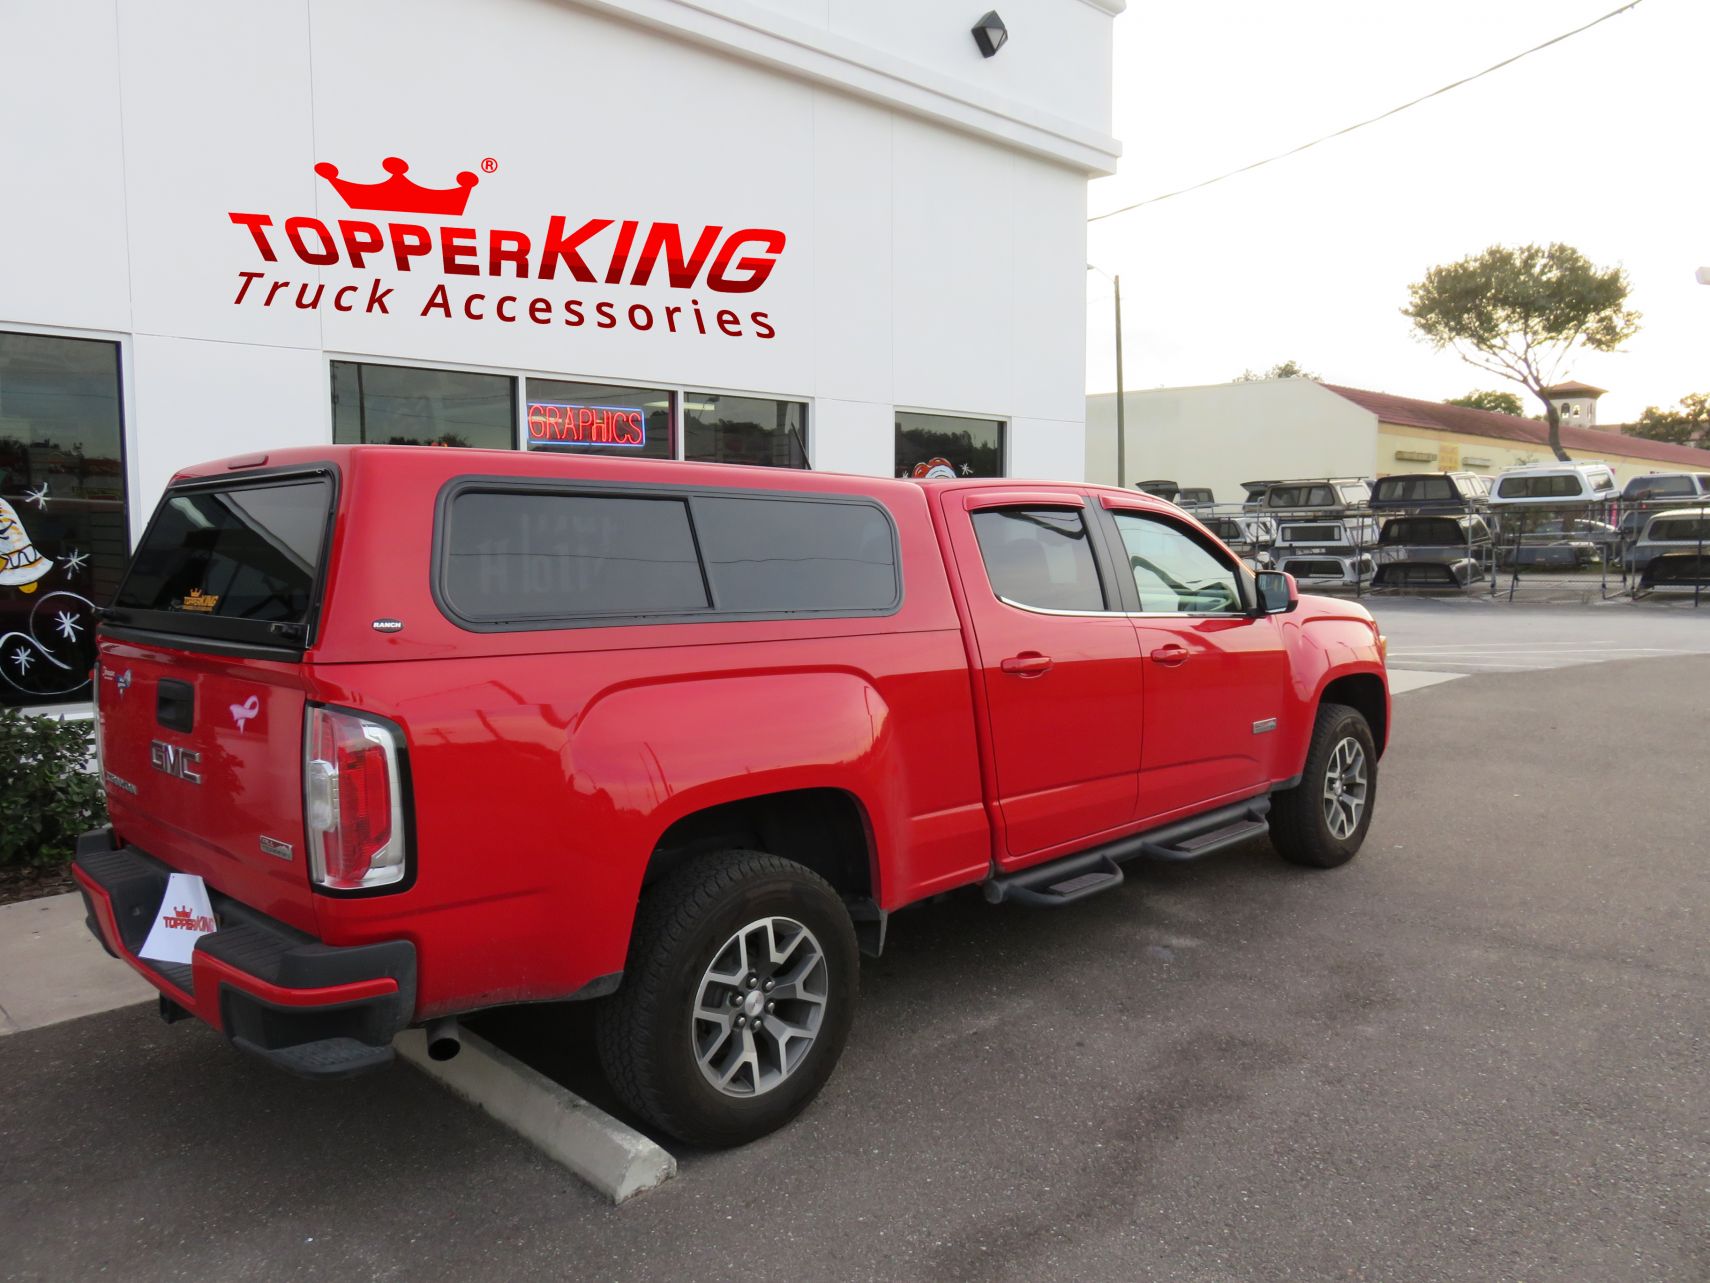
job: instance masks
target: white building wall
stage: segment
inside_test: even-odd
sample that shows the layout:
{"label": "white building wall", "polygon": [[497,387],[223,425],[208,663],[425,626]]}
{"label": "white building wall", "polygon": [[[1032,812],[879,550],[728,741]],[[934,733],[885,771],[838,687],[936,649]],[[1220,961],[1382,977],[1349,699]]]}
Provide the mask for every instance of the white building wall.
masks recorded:
{"label": "white building wall", "polygon": [[[1115,166],[1108,125],[1111,0],[1022,0],[1004,7],[1013,38],[996,59],[981,60],[967,31],[980,12],[939,0],[694,3],[690,0],[485,0],[180,0],[11,0],[0,8],[0,102],[14,127],[0,135],[0,172],[28,176],[31,196],[0,209],[0,327],[82,332],[124,343],[126,430],[133,530],[176,468],[208,456],[331,440],[327,358],[391,360],[717,390],[808,400],[814,466],[890,474],[895,406],[1007,419],[1010,473],[1077,477],[1083,461],[1085,179]],[[450,276],[435,263],[307,266],[282,245],[285,218],[408,220],[543,232],[551,215],[639,220],[783,230],[788,243],[761,289],[732,296],[649,286]],[[585,298],[662,310],[693,298],[740,314],[743,338],[421,315],[436,284],[452,293]],[[405,157],[415,182],[442,189],[463,169],[480,175],[462,220],[352,212],[313,167],[330,161],[347,180],[379,182],[384,156]],[[391,290],[388,315],[290,307],[296,292],[356,284],[365,298],[377,274]],[[267,213],[279,261],[267,264],[231,211]],[[243,305],[234,302],[245,271],[264,273]],[[257,302],[271,280],[291,282],[270,308]],[[765,313],[776,337],[759,338],[752,313]]]}
{"label": "white building wall", "polygon": [[[1376,475],[1378,417],[1310,381],[1286,379],[1127,392],[1125,406],[1127,425],[1127,484],[1150,478],[1169,478],[1184,486],[1210,486],[1221,503],[1237,503],[1245,497],[1240,483],[1247,480]],[[1116,481],[1116,403],[1114,393],[1087,397],[1087,479],[1108,483]]]}

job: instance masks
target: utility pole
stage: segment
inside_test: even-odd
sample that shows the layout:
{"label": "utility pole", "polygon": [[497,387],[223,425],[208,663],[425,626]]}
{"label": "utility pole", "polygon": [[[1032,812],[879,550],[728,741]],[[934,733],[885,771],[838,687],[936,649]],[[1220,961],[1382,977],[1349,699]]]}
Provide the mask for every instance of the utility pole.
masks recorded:
{"label": "utility pole", "polygon": [[1119,488],[1125,487],[1125,446],[1126,442],[1125,421],[1125,387],[1123,373],[1123,357],[1120,278],[1120,274],[1113,276],[1115,328],[1117,448],[1117,484]]}
{"label": "utility pole", "polygon": [[1125,409],[1120,283],[1120,276],[1107,273],[1089,262],[1086,268],[1111,280],[1114,288],[1115,351],[1116,361],[1117,481],[1119,487],[1125,487],[1126,468],[1125,463],[1126,448]]}

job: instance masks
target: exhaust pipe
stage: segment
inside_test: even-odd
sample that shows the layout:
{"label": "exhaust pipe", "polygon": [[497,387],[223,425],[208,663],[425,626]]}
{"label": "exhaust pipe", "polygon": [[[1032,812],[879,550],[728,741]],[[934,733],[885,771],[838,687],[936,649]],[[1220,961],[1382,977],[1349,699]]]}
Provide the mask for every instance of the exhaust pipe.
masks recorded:
{"label": "exhaust pipe", "polygon": [[430,1059],[439,1062],[448,1061],[458,1055],[462,1047],[460,1026],[456,1017],[442,1017],[429,1022],[425,1027],[426,1048]]}

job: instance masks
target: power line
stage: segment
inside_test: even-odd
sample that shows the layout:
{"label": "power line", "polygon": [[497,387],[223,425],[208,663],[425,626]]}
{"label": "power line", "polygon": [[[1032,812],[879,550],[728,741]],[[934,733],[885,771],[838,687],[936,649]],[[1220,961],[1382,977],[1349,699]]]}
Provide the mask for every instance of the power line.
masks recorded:
{"label": "power line", "polygon": [[1202,189],[1297,154],[1323,143],[1346,135],[1383,120],[1484,77],[1525,58],[1571,38],[1636,7],[1643,0],[1630,0],[1626,4],[1583,25],[1516,54],[1480,71],[1457,80],[1381,113],[1294,147],[1188,186],[1089,217],[1088,222],[1094,222]]}

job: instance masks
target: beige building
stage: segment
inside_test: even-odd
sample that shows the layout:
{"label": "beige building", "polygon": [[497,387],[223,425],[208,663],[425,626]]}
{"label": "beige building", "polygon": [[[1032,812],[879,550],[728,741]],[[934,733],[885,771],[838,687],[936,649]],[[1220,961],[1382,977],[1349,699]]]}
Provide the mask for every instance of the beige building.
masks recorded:
{"label": "beige building", "polygon": [[[1240,483],[1250,479],[1340,476],[1380,477],[1399,472],[1466,470],[1491,475],[1512,467],[1552,458],[1543,421],[1299,379],[1284,379],[1126,392],[1127,483],[1165,477],[1186,486],[1211,486],[1219,502],[1234,503],[1244,498]],[[1571,457],[1609,461],[1620,480],[1653,471],[1710,471],[1710,451],[1635,438],[1614,432],[1564,425],[1561,439]],[[1116,395],[1099,393],[1087,399],[1087,479],[1103,483],[1116,482]]]}

